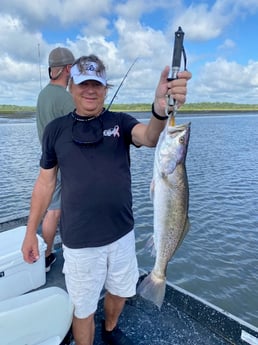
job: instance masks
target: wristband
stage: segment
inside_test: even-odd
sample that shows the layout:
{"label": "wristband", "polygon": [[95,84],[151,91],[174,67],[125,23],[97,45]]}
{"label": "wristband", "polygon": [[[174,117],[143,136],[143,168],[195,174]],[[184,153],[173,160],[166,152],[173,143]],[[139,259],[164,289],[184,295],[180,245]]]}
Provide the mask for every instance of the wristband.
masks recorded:
{"label": "wristband", "polygon": [[161,116],[156,113],[154,109],[154,103],[152,103],[152,114],[156,119],[161,120],[167,120],[168,118],[168,116]]}

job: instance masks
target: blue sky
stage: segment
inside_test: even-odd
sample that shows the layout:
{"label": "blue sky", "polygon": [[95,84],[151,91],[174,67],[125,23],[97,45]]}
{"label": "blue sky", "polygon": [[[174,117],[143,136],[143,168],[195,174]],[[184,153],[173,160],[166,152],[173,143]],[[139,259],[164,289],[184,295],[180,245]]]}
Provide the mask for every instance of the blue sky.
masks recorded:
{"label": "blue sky", "polygon": [[2,69],[0,71],[0,104],[35,105],[38,93],[48,81],[47,68],[48,53],[57,46],[65,46],[72,50],[76,57],[93,53],[101,57],[106,65],[109,82],[115,86],[109,92],[109,99],[111,99],[115,91],[134,59],[138,59],[115,99],[115,103],[152,103],[156,86],[162,69],[171,62],[174,33],[180,25],[185,33],[184,45],[187,54],[188,68],[193,75],[188,87],[187,102],[226,102],[258,104],[258,49],[257,45],[258,25],[258,0],[210,0],[206,1],[172,0],[133,0],[125,1],[97,0],[93,1],[85,0],[1,0],[0,18],[1,22],[0,33],[0,57]]}

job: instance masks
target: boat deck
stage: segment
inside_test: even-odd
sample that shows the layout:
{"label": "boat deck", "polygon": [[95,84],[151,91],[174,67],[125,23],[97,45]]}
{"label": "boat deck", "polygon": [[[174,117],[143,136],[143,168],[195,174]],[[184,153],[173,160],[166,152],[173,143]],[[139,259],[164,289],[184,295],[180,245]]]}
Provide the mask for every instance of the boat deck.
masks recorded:
{"label": "boat deck", "polygon": [[[136,345],[200,345],[249,344],[241,339],[241,333],[244,328],[250,335],[250,329],[244,325],[239,325],[238,320],[231,319],[229,314],[225,314],[214,306],[208,305],[188,294],[186,295],[175,287],[167,285],[166,294],[161,310],[151,303],[138,296],[132,298],[127,301],[124,309],[120,317],[119,325],[122,330],[133,340]],[[46,285],[43,287],[57,286],[65,289],[64,275],[61,273],[63,263],[62,252],[61,248],[57,248],[57,260],[51,270],[46,276]],[[104,345],[101,339],[100,332],[101,319],[103,318],[103,299],[100,299],[95,318],[96,324],[96,333],[94,345]],[[251,336],[258,336],[254,329]],[[258,344],[258,343],[248,343],[250,344]]]}

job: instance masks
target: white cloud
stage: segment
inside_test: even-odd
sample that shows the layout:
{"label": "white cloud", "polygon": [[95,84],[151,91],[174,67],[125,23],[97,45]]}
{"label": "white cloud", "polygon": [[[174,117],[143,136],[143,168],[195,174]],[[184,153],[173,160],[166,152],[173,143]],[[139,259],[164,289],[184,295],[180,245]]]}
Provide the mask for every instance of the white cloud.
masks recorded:
{"label": "white cloud", "polygon": [[1,24],[0,33],[0,49],[1,57],[7,55],[12,58],[18,61],[28,61],[35,60],[35,55],[32,48],[32,42],[36,47],[36,42],[39,42],[41,39],[41,34],[36,32],[31,33],[27,31],[22,22],[18,17],[13,17],[7,14],[5,15],[0,15]]}
{"label": "white cloud", "polygon": [[[113,1],[109,0],[82,1],[58,0],[33,1],[27,0],[1,0],[0,55],[0,62],[3,67],[0,71],[1,103],[26,104],[34,105],[39,89],[39,61],[43,86],[48,82],[47,63],[49,51],[59,44],[71,49],[76,57],[84,54],[95,53],[102,57],[107,66],[108,77],[115,87],[109,92],[111,97],[134,59],[139,57],[118,95],[117,102],[151,102],[160,73],[164,66],[171,63],[173,31],[181,25],[185,31],[186,49],[188,56],[189,67],[193,74],[192,80],[189,84],[188,102],[208,101],[218,101],[223,98],[229,101],[257,103],[257,67],[255,49],[250,49],[249,61],[237,61],[242,49],[236,36],[232,37],[228,29],[236,23],[244,21],[246,16],[256,14],[258,10],[258,0],[212,0],[195,3],[186,8],[184,0],[169,2],[162,0],[150,0],[147,7],[144,0]],[[234,61],[227,61],[227,53],[230,58],[235,55]],[[149,13],[153,20],[145,21]],[[154,17],[157,10],[161,17]],[[161,22],[163,29],[158,29]],[[237,28],[242,31],[246,28]]]}
{"label": "white cloud", "polygon": [[223,59],[218,59],[215,61],[206,63],[200,71],[199,75],[190,86],[190,102],[205,102],[209,101],[242,103],[257,103],[258,95],[258,61],[251,61],[251,59],[245,67],[233,61],[227,61]]}
{"label": "white cloud", "polygon": [[59,27],[60,24],[64,26],[80,24],[89,22],[90,23],[97,21],[99,17],[106,14],[107,15],[112,8],[110,6],[112,5],[112,1],[108,0],[93,0],[95,1],[87,0],[82,1],[80,0],[46,0],[42,1],[38,0],[33,1],[27,0],[1,0],[1,13],[10,13],[11,15],[18,16],[29,19],[26,24],[31,27],[35,25],[46,25],[52,22]]}
{"label": "white cloud", "polygon": [[193,2],[189,7],[181,9],[179,14],[175,20],[178,26],[182,25],[188,33],[190,39],[198,41],[206,41],[217,37],[221,35],[227,26],[234,22],[238,18],[244,18],[249,14],[253,14],[257,13],[258,5],[258,0],[217,0],[215,1],[204,1],[196,4]]}
{"label": "white cloud", "polygon": [[218,47],[219,49],[224,50],[230,49],[230,50],[235,48],[236,47],[236,43],[232,40],[230,39],[226,39],[223,43],[223,44]]}
{"label": "white cloud", "polygon": [[199,41],[212,39],[219,36],[223,30],[226,25],[230,22],[231,18],[231,12],[223,12],[222,8],[218,8],[215,6],[210,8],[207,3],[202,3],[194,6],[194,4],[190,6],[182,12],[183,13],[177,17],[176,22],[183,26],[188,33],[189,39],[195,40]]}

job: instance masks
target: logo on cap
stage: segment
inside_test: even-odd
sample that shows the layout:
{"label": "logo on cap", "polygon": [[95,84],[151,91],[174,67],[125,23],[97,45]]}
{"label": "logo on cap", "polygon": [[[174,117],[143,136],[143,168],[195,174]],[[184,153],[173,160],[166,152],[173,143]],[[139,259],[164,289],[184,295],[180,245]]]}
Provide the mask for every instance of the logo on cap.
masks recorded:
{"label": "logo on cap", "polygon": [[90,80],[94,80],[99,82],[106,87],[107,83],[105,71],[106,70],[100,70],[100,69],[97,63],[92,61],[81,61],[81,62],[72,66],[71,71],[71,77],[72,77],[75,84],[79,84],[85,81]]}

